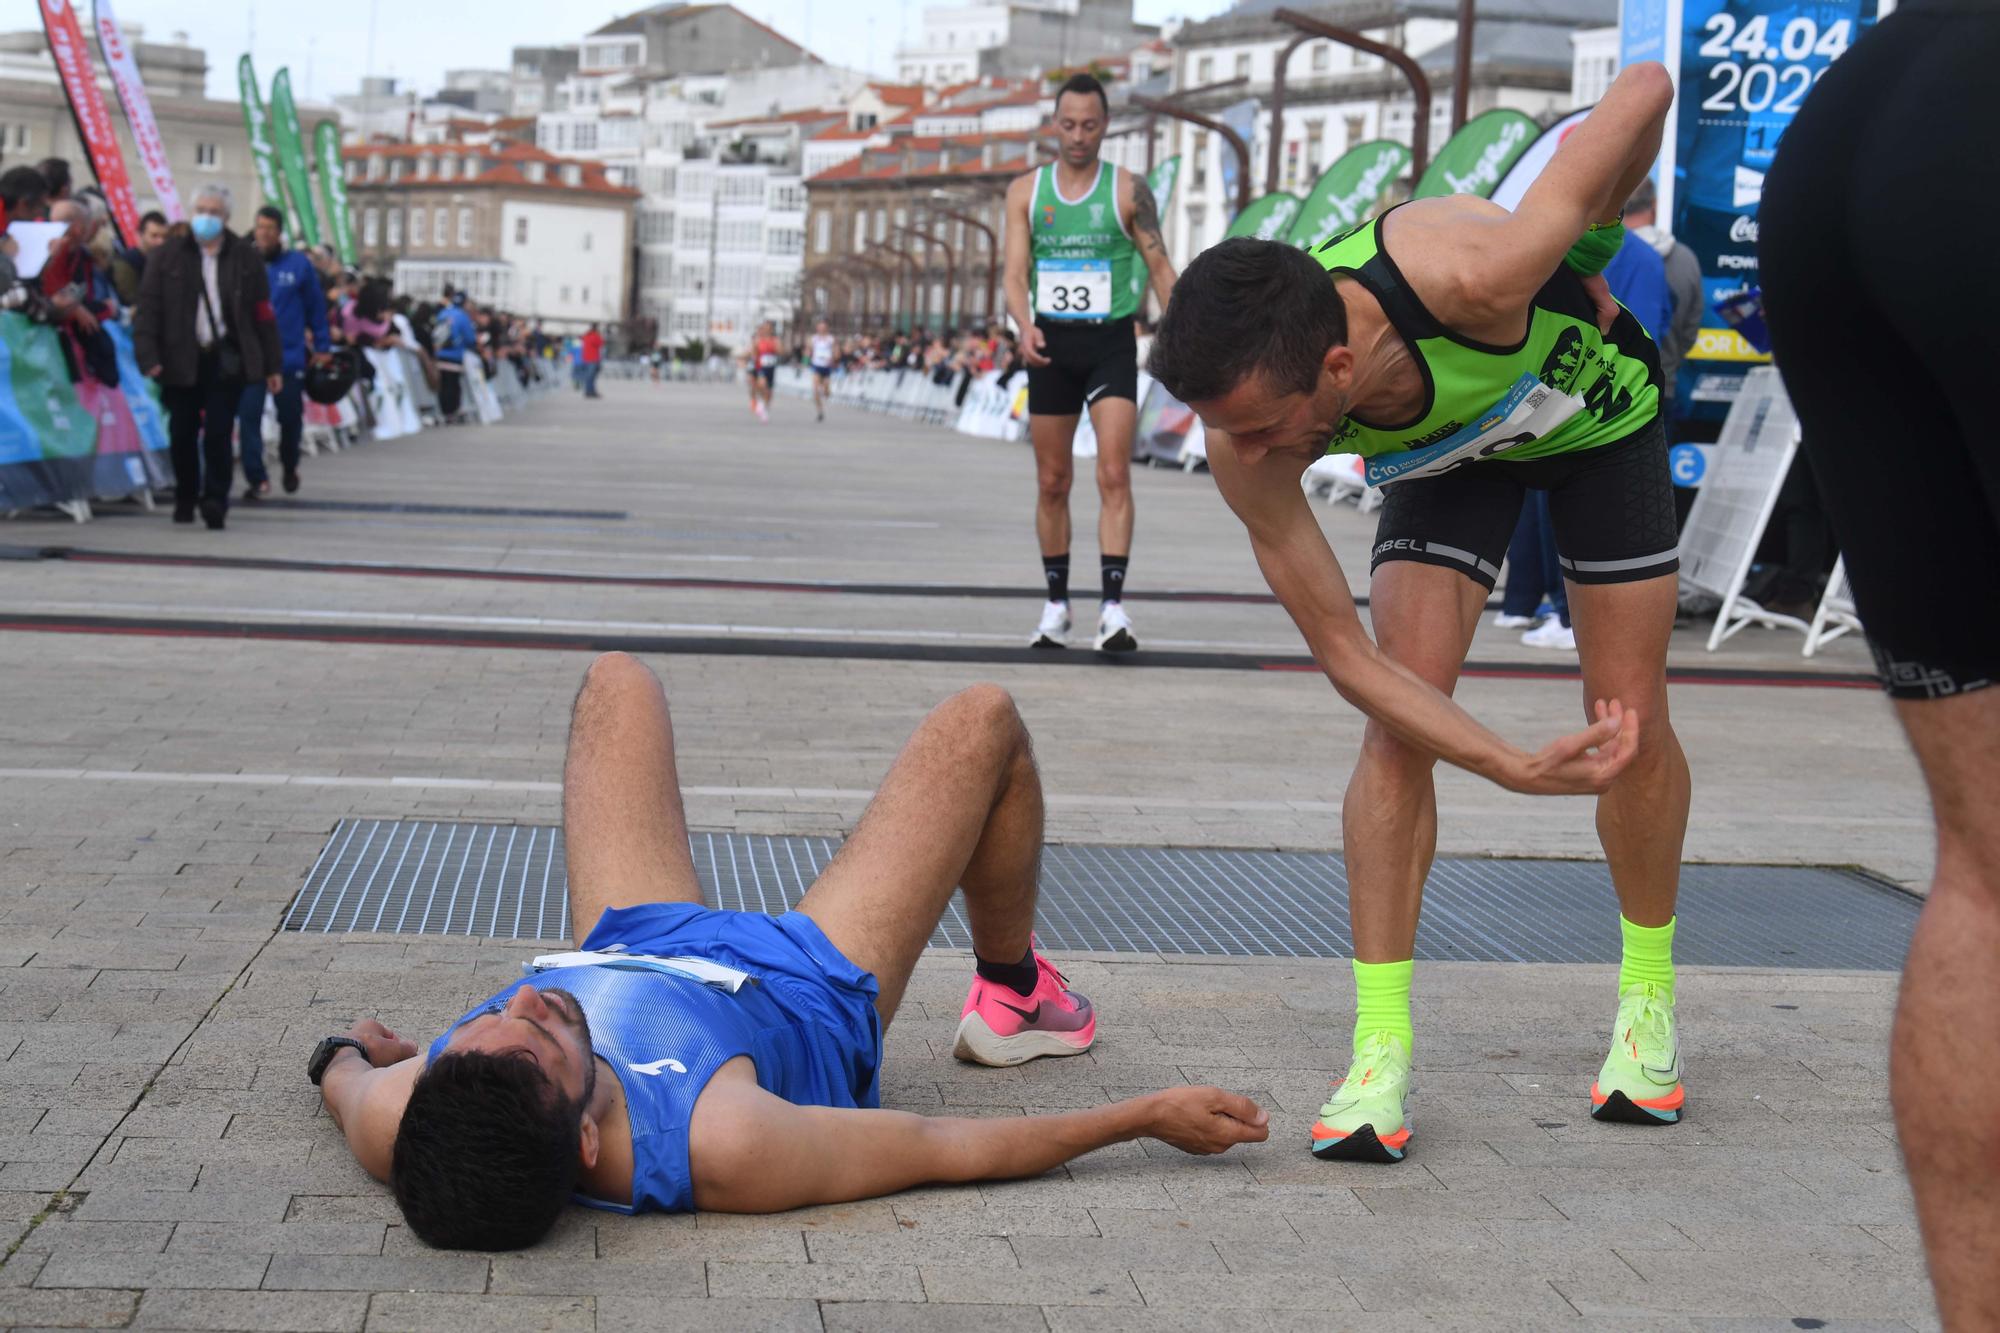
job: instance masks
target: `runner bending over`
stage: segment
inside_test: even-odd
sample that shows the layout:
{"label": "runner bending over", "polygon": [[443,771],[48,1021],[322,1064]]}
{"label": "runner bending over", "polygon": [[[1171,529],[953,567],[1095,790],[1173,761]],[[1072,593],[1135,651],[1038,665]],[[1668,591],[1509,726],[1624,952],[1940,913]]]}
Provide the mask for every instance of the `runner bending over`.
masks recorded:
{"label": "runner bending over", "polygon": [[1135,525],[1129,468],[1136,422],[1137,365],[1134,321],[1140,300],[1133,265],[1145,263],[1153,290],[1164,309],[1174,288],[1175,272],[1161,237],[1156,203],[1145,181],[1098,156],[1108,123],[1108,100],[1098,79],[1079,73],[1057,92],[1053,121],[1060,140],[1059,161],[1013,180],[1006,195],[1005,286],[1008,311],[1021,332],[1020,349],[1028,368],[1029,412],[1038,483],[1036,525],[1048,594],[1032,646],[1064,648],[1071,623],[1068,588],[1071,535],[1069,495],[1073,478],[1073,439],[1081,412],[1088,407],[1096,437],[1102,601],[1095,646],[1105,653],[1131,652],[1139,645],[1121,602]]}
{"label": "runner bending over", "polygon": [[1184,1087],[1062,1114],[956,1119],[878,1109],[882,1042],[917,960],[957,889],[962,887],[977,963],[953,1049],[960,1059],[996,1067],[1090,1049],[1097,1015],[1031,947],[1044,796],[1025,728],[1004,690],[974,686],[935,708],[903,749],[853,834],[794,911],[779,917],[704,908],[688,847],[666,698],[657,678],[634,658],[613,652],[595,661],[576,700],[564,774],[563,806],[571,916],[586,955],[555,955],[466,1014],[424,1051],[369,1019],[319,1043],[308,1070],[360,1164],[391,1186],[411,1230],[432,1246],[508,1251],[536,1243],[570,1200],[615,1210],[765,1212],[879,1196],[923,1183],[1030,1177],[1107,1144],[1148,1136],[1201,1155],[1266,1138],[1266,1114],[1247,1098],[1213,1087]]}
{"label": "runner bending over", "polygon": [[[1247,529],[1262,571],[1338,690],[1372,718],[1343,805],[1358,994],[1352,1068],[1312,1131],[1312,1149],[1321,1156],[1395,1162],[1407,1151],[1411,962],[1422,891],[1437,843],[1432,767],[1441,758],[1520,792],[1600,791],[1596,822],[1621,906],[1624,949],[1611,1047],[1591,1093],[1597,1118],[1672,1124],[1682,1113],[1671,952],[1680,855],[1689,804],[1689,771],[1668,719],[1664,661],[1676,605],[1677,531],[1658,408],[1661,384],[1656,347],[1596,276],[1623,239],[1617,212],[1653,163],[1673,87],[1657,63],[1627,68],[1512,213],[1479,198],[1451,197],[1406,204],[1307,253],[1280,243],[1230,240],[1200,256],[1181,279],[1150,356],[1153,374],[1204,419],[1216,484]],[[1580,652],[1590,730],[1529,756],[1480,726],[1449,699],[1529,486],[1548,490]],[[1300,485],[1303,470],[1328,450],[1366,455],[1372,482],[1388,487],[1372,557],[1372,644]]]}

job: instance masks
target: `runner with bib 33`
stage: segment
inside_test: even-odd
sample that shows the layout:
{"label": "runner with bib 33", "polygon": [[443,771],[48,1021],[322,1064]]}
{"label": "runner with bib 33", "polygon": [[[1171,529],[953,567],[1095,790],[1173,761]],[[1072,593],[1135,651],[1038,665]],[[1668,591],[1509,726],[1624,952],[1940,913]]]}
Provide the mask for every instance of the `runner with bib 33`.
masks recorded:
{"label": "runner with bib 33", "polygon": [[[1262,570],[1338,691],[1371,717],[1343,808],[1357,991],[1353,1065],[1311,1131],[1316,1156],[1394,1162],[1408,1151],[1411,962],[1423,887],[1437,844],[1433,768],[1439,758],[1522,793],[1598,793],[1597,826],[1619,900],[1624,947],[1612,1044],[1591,1091],[1593,1116],[1654,1125],[1678,1121],[1684,1104],[1674,1024],[1671,948],[1681,846],[1689,807],[1689,771],[1668,719],[1665,665],[1677,594],[1677,526],[1659,414],[1658,352],[1640,324],[1612,300],[1599,274],[1623,240],[1617,212],[1653,163],[1674,89],[1659,64],[1630,66],[1564,144],[1513,214],[1481,198],[1451,197],[1408,203],[1307,254],[1281,243],[1229,240],[1198,257],[1181,278],[1151,354],[1151,372],[1204,419],[1216,484],[1247,529]],[[1450,698],[1529,487],[1547,490],[1581,657],[1588,729],[1528,755],[1479,725]],[[1327,451],[1360,453],[1386,498],[1372,555],[1372,643],[1299,482],[1305,469]]]}
{"label": "runner with bib 33", "polygon": [[1109,117],[1103,86],[1091,75],[1077,74],[1059,88],[1052,121],[1059,140],[1058,161],[1013,180],[1006,197],[1005,280],[1008,311],[1021,332],[1020,347],[1028,368],[1028,407],[1038,484],[1036,524],[1048,595],[1031,647],[1065,648],[1071,623],[1068,597],[1073,439],[1081,413],[1088,408],[1097,440],[1096,477],[1100,501],[1098,530],[1103,592],[1095,648],[1104,653],[1132,652],[1139,645],[1122,603],[1134,524],[1129,464],[1136,425],[1137,360],[1134,321],[1141,298],[1135,278],[1142,264],[1163,308],[1171,295],[1176,274],[1162,242],[1156,204],[1144,179],[1101,160],[1100,150]]}

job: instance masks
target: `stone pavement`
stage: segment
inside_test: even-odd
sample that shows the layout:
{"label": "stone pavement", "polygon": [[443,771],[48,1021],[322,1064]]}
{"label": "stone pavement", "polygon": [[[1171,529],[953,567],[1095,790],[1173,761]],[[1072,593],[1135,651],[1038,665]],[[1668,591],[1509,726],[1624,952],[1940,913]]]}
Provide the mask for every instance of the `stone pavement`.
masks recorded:
{"label": "stone pavement", "polygon": [[[968,964],[962,955],[927,958],[887,1042],[887,1103],[940,1114],[1019,1114],[1194,1081],[1239,1088],[1272,1108],[1273,1141],[1210,1160],[1126,1144],[1039,1179],[762,1218],[626,1218],[577,1210],[535,1251],[496,1257],[431,1252],[408,1238],[386,1193],[355,1168],[301,1072],[311,1042],[363,1013],[427,1036],[518,968],[519,942],[279,934],[279,915],[341,816],[553,821],[568,703],[590,651],[532,637],[740,639],[757,651],[649,654],[671,692],[694,828],[840,833],[928,704],[977,677],[1010,687],[1038,738],[1055,840],[1335,848],[1339,801],[1361,727],[1321,679],[1291,670],[1151,668],[1012,654],[1037,611],[1026,449],[843,412],[821,427],[795,402],[758,429],[733,388],[607,383],[602,404],[561,396],[495,428],[446,431],[307,461],[305,507],[239,508],[220,536],[114,512],[83,528],[34,517],[0,523],[0,546],[82,548],[96,558],[0,563],[0,619],[102,617],[101,633],[0,631],[0,1314],[0,1326],[298,1329],[576,1327],[1115,1329],[1637,1325],[1649,1328],[1933,1326],[1886,1102],[1882,1054],[1895,979],[1887,974],[1689,970],[1683,982],[1691,1116],[1664,1132],[1594,1124],[1584,1112],[1609,1013],[1609,968],[1420,964],[1417,1149],[1396,1169],[1316,1163],[1304,1130],[1344,1062],[1349,988],[1342,965],[1103,954],[1062,960],[1106,1015],[1091,1055],[1004,1072],[960,1067],[948,1052]],[[1673,699],[1697,781],[1689,859],[1858,864],[1910,884],[1928,875],[1927,809],[1885,705],[1868,690],[1690,682]],[[1257,601],[1145,601],[1147,590],[1262,591],[1243,539],[1203,476],[1141,472],[1133,612],[1150,645],[1251,658],[1300,651],[1282,611]],[[1439,777],[1444,852],[1596,856],[1588,803],[1522,800],[1449,772]],[[1573,725],[1575,684],[1503,674],[1536,654],[1483,627],[1462,698],[1485,721],[1525,744]],[[1859,644],[1800,663],[1796,637],[1747,633],[1710,658],[1692,628],[1676,636],[1676,664],[1809,672],[1829,684],[1866,668]],[[811,657],[801,646],[847,642],[977,649],[984,661]],[[1362,591],[1369,520],[1329,508],[1321,520]],[[822,581],[1021,587],[1020,598],[903,589],[864,596],[799,589]],[[1088,477],[1078,483],[1077,592],[1094,585]],[[309,634],[290,641],[189,635],[202,622]],[[257,568],[158,563],[211,554],[322,565]],[[497,573],[618,575],[623,584],[472,579]],[[360,572],[342,561],[430,567],[432,574]]]}

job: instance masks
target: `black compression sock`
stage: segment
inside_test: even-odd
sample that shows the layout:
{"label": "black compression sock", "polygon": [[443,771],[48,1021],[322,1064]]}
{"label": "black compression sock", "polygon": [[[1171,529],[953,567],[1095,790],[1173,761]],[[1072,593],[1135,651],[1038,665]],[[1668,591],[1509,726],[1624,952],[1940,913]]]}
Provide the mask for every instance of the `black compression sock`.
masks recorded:
{"label": "black compression sock", "polygon": [[1068,588],[1070,559],[1068,553],[1055,556],[1043,556],[1043,563],[1048,592],[1048,600],[1055,602],[1067,602],[1069,598]]}
{"label": "black compression sock", "polygon": [[1032,995],[1038,983],[1039,970],[1031,947],[1019,962],[1012,964],[996,963],[976,957],[976,971],[978,976],[988,981],[1004,985],[1023,997]]}
{"label": "black compression sock", "polygon": [[1109,604],[1121,602],[1130,556],[1101,555],[1102,602]]}

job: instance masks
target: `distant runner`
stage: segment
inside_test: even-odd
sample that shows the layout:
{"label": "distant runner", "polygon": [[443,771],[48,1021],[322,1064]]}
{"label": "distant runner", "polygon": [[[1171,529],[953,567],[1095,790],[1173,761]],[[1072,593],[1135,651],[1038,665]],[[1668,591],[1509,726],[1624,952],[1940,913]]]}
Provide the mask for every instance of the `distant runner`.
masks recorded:
{"label": "distant runner", "polygon": [[[1408,203],[1307,253],[1281,243],[1233,239],[1204,252],[1183,275],[1150,355],[1151,372],[1204,419],[1215,482],[1246,527],[1263,573],[1339,691],[1372,718],[1343,806],[1357,994],[1353,1065],[1311,1132],[1320,1157],[1392,1162],[1408,1151],[1412,957],[1422,893],[1437,841],[1432,768],[1440,758],[1520,792],[1598,792],[1597,825],[1619,899],[1624,949],[1610,1049],[1590,1093],[1595,1118],[1670,1124],[1683,1114],[1671,954],[1680,857],[1689,806],[1689,770],[1668,718],[1665,664],[1677,597],[1677,519],[1659,415],[1658,352],[1638,321],[1612,301],[1599,275],[1624,238],[1618,212],[1656,156],[1674,88],[1659,64],[1630,66],[1558,152],[1514,213],[1469,195]],[[1480,726],[1449,699],[1529,487],[1547,490],[1574,620],[1591,728],[1529,756]],[[1365,455],[1371,482],[1388,488],[1372,557],[1372,644],[1299,481],[1307,467],[1330,450]]]}
{"label": "distant runner", "polygon": [[1037,531],[1048,594],[1031,646],[1065,648],[1069,632],[1070,512],[1074,433],[1087,405],[1096,436],[1102,602],[1095,645],[1102,653],[1132,652],[1139,644],[1121,603],[1135,522],[1129,472],[1136,418],[1137,363],[1134,324],[1139,302],[1133,265],[1145,263],[1160,306],[1167,306],[1176,276],[1161,237],[1156,203],[1144,179],[1099,159],[1108,120],[1108,100],[1098,79],[1080,73],[1061,85],[1053,116],[1061,147],[1059,161],[1015,179],[1006,195],[1005,273],[1008,311],[1021,332],[1020,347],[1028,368],[1030,430],[1038,473]]}
{"label": "distant runner", "polygon": [[813,383],[812,388],[817,421],[824,421],[824,408],[830,394],[830,379],[838,359],[838,342],[831,334],[827,321],[821,320],[816,324],[809,348],[809,357]]}

